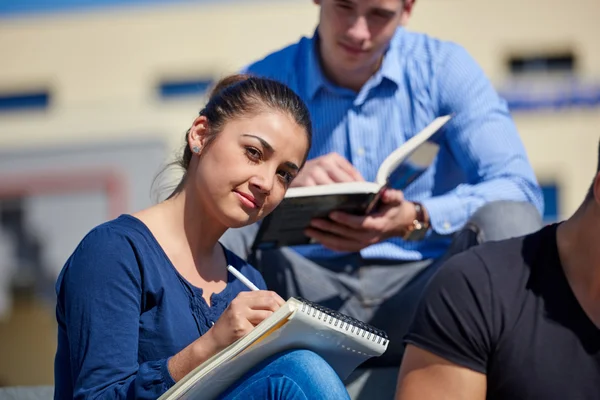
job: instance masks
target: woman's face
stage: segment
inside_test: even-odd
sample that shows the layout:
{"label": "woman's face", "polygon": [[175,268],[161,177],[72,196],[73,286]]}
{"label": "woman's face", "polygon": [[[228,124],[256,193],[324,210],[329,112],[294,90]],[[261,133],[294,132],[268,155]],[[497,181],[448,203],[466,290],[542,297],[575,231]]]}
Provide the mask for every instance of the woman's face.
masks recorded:
{"label": "woman's face", "polygon": [[[217,135],[208,148],[201,148],[199,160],[196,165],[195,178],[195,193],[202,207],[227,227],[234,228],[252,224],[269,214],[282,200],[290,183],[296,176],[308,150],[308,141],[306,131],[294,121],[292,117],[283,112],[267,110],[258,114],[245,116],[229,121]],[[202,145],[210,128],[205,117],[201,116],[196,119],[190,133],[190,146]],[[193,140],[198,140],[199,144],[194,144]]]}

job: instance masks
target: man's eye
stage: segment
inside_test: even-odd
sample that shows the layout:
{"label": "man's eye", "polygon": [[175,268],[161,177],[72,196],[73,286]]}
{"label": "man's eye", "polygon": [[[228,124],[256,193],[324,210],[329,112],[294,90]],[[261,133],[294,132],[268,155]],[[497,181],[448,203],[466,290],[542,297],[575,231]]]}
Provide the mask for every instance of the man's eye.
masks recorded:
{"label": "man's eye", "polygon": [[348,4],[344,3],[337,3],[337,7],[340,9],[345,10],[351,10],[352,7]]}

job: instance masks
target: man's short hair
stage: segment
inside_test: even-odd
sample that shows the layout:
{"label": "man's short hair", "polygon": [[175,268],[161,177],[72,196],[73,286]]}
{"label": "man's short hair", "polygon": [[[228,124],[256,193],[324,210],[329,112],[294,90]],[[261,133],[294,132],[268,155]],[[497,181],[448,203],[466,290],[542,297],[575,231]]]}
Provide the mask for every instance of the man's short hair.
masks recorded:
{"label": "man's short hair", "polygon": [[594,192],[593,194],[594,188],[594,183],[595,177],[600,171],[600,143],[599,141],[598,150],[598,164],[597,169],[587,194],[585,200],[586,202],[592,200],[594,197]]}

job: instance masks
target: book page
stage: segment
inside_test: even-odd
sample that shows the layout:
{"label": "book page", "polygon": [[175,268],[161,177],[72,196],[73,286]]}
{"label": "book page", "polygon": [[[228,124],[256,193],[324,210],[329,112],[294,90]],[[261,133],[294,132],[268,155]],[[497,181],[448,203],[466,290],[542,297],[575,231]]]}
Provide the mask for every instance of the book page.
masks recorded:
{"label": "book page", "polygon": [[213,399],[233,384],[250,369],[272,355],[291,349],[309,349],[320,355],[336,372],[343,381],[355,368],[367,359],[382,354],[388,346],[375,339],[375,336],[359,334],[358,329],[344,324],[335,325],[326,321],[326,317],[318,318],[296,310],[292,317],[279,329],[273,331],[261,338],[260,342],[245,349],[233,358],[227,358],[213,368],[192,386],[178,396],[177,399]]}
{"label": "book page", "polygon": [[281,308],[260,324],[244,338],[239,340],[195,369],[164,394],[159,399],[213,399],[233,384],[249,370],[270,356],[291,349],[307,349],[315,352],[331,365],[341,379],[345,379],[354,369],[368,358],[381,355],[387,348],[389,341],[359,321],[352,323],[346,318],[339,319],[291,297]]}
{"label": "book page", "polygon": [[271,333],[277,333],[277,330],[272,328],[281,325],[288,321],[288,319],[296,310],[300,302],[295,299],[291,298],[287,302],[268,318],[263,321],[258,325],[248,334],[235,342],[225,349],[211,357],[188,374],[159,398],[159,400],[168,400],[189,398],[188,396],[189,392],[193,392],[200,382],[204,382],[221,369],[221,365],[229,363],[243,352],[254,343],[268,337]]}
{"label": "book page", "polygon": [[[416,169],[420,169],[425,165],[429,166],[437,154],[438,146],[432,142],[427,141],[453,117],[450,115],[437,118],[421,131],[414,136],[393,152],[384,160],[380,166],[377,174],[376,181],[379,185],[384,186],[388,183],[388,179],[397,168],[410,157],[410,162]],[[411,157],[414,153],[414,157]]]}
{"label": "book page", "polygon": [[292,198],[316,196],[346,194],[363,193],[377,193],[380,187],[377,183],[359,181],[355,182],[346,182],[321,185],[289,188],[284,198]]}

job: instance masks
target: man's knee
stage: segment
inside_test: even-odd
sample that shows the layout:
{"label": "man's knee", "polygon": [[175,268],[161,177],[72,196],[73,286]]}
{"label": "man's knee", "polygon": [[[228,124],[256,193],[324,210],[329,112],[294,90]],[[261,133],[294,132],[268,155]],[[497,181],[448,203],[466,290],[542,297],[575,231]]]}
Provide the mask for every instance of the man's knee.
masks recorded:
{"label": "man's knee", "polygon": [[534,232],[542,227],[542,219],[540,214],[536,207],[527,202],[507,201],[495,201],[487,204],[478,209],[469,220],[468,225],[477,231],[479,242],[500,240],[525,235]]}

